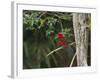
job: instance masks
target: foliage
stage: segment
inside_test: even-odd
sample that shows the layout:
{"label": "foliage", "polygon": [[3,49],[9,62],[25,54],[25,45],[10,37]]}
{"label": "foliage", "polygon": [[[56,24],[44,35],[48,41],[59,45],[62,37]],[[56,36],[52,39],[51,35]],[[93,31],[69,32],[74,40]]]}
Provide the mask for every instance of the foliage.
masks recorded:
{"label": "foliage", "polygon": [[[75,51],[75,46],[68,46],[67,48],[63,48],[58,51],[56,51],[52,54],[48,56],[47,55],[52,51],[60,47],[61,47],[61,45],[57,45],[59,41],[58,40],[57,34],[60,32],[64,37],[64,39],[65,43],[69,44],[73,42],[74,42],[74,34],[73,30],[72,15],[71,13],[59,12],[40,11],[24,10],[23,10],[23,66],[24,64],[23,68],[25,69],[38,68],[47,68],[60,67],[64,67],[69,66],[73,55],[74,55]],[[76,64],[76,62],[74,62],[73,66],[77,65]]]}

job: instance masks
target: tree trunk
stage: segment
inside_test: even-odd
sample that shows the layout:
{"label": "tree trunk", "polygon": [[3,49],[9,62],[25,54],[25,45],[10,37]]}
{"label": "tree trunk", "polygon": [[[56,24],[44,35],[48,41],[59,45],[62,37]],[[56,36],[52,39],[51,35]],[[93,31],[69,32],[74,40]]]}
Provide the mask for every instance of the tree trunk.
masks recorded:
{"label": "tree trunk", "polygon": [[86,19],[87,21],[88,14],[82,13],[73,13],[73,25],[75,37],[76,47],[77,61],[77,66],[88,66],[87,61],[88,47],[88,36],[89,38],[88,34],[89,34],[87,30],[87,24]]}

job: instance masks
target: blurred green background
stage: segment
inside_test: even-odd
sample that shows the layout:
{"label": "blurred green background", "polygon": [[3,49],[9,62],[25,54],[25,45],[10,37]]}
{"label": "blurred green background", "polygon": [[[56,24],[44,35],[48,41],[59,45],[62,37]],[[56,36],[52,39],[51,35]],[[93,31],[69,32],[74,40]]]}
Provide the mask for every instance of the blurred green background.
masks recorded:
{"label": "blurred green background", "polygon": [[[73,56],[74,55],[76,50],[75,48],[75,44],[70,45],[68,44],[75,43],[74,37],[73,24],[72,17],[72,13],[58,12],[40,11],[27,10],[23,10],[23,69],[46,68],[69,67],[70,64]],[[57,51],[55,51],[51,54],[48,57],[47,55],[52,51],[60,47],[62,47],[57,45],[58,44],[57,35],[60,32],[64,36],[65,40],[66,44],[67,42],[68,47],[66,47]],[[77,66],[77,62],[75,58],[73,65],[73,66]]]}

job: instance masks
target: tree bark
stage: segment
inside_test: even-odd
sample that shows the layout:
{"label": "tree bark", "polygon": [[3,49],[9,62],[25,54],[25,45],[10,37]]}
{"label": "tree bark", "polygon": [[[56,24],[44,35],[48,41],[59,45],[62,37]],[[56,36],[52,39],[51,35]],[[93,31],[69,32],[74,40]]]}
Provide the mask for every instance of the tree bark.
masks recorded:
{"label": "tree bark", "polygon": [[77,58],[77,66],[88,66],[87,61],[88,47],[88,34],[89,34],[87,30],[87,25],[86,21],[88,17],[88,14],[84,13],[73,13],[73,25],[75,37],[76,47],[76,52],[77,56],[76,54]]}

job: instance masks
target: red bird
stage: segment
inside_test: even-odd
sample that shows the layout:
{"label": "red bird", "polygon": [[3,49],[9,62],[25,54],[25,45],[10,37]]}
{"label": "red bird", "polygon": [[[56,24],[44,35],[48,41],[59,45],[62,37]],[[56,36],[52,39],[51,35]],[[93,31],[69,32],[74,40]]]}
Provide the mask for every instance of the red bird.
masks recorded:
{"label": "red bird", "polygon": [[59,39],[65,38],[64,37],[60,31],[57,35]]}
{"label": "red bird", "polygon": [[58,46],[68,47],[66,46],[68,46],[66,40],[65,42],[65,38],[61,32],[60,31],[57,35],[58,41]]}

